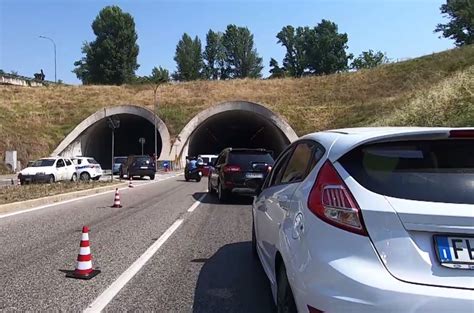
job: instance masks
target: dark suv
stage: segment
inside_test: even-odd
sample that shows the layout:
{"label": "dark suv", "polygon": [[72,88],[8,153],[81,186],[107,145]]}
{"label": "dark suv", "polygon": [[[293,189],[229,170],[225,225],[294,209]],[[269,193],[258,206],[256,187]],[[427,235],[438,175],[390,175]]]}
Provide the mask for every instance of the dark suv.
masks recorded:
{"label": "dark suv", "polygon": [[140,176],[141,179],[145,176],[149,176],[151,180],[154,180],[156,171],[155,163],[152,157],[145,155],[134,155],[128,157],[126,161],[120,166],[120,178],[122,178],[126,175],[128,179],[135,176]]}
{"label": "dark suv", "polygon": [[272,152],[264,149],[245,149],[225,148],[219,155],[215,163],[211,166],[209,174],[208,187],[210,193],[217,193],[219,200],[224,201],[228,198],[231,193],[236,193],[246,195],[254,195],[261,186],[264,180],[274,163]]}

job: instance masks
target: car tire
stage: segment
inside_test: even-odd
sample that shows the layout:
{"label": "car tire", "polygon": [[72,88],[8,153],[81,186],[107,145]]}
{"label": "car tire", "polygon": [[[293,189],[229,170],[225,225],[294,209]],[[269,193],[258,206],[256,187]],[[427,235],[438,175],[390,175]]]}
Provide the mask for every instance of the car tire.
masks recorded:
{"label": "car tire", "polygon": [[220,182],[218,182],[218,198],[220,202],[226,202],[228,199],[228,192],[222,188],[222,186]]}
{"label": "car tire", "polygon": [[150,180],[154,180],[155,179],[155,175],[150,175],[149,178],[150,176]]}
{"label": "car tire", "polygon": [[80,174],[80,180],[85,181],[89,181],[90,179],[90,174],[88,172],[84,172]]}
{"label": "car tire", "polygon": [[254,257],[258,257],[257,246],[257,242],[256,238],[255,227],[254,222],[252,217],[252,243],[251,241],[252,247],[252,254]]}
{"label": "car tire", "polygon": [[297,313],[297,310],[293,294],[290,286],[288,280],[285,265],[281,264],[278,269],[277,286],[277,313]]}
{"label": "car tire", "polygon": [[72,182],[77,182],[77,175],[75,172],[72,176],[71,181]]}
{"label": "car tire", "polygon": [[196,182],[200,182],[201,181],[201,177],[197,177],[199,178],[196,178]]}
{"label": "car tire", "polygon": [[48,181],[49,184],[53,184],[55,182],[55,178],[54,175],[50,175]]}

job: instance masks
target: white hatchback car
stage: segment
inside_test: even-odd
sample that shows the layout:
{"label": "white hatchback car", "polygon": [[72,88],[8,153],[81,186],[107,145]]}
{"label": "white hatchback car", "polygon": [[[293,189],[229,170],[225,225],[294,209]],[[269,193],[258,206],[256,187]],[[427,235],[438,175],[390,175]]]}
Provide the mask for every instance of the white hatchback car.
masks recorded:
{"label": "white hatchback car", "polygon": [[274,298],[279,312],[383,312],[474,312],[474,129],[430,128],[355,128],[320,132],[304,136],[281,153],[253,205],[253,251],[257,254],[270,281]]}
{"label": "white hatchback car", "polygon": [[47,158],[43,158],[35,161],[31,163],[31,165],[21,171],[18,175],[21,184],[33,182],[45,182],[52,183],[56,181],[68,181],[66,180],[76,181],[78,177],[76,173],[75,166],[69,158],[57,157],[51,157]]}
{"label": "white hatchback car", "polygon": [[84,181],[88,181],[91,179],[95,180],[99,180],[102,175],[103,175],[103,171],[100,165],[94,158],[90,157],[75,157],[71,159],[76,166],[76,170],[77,176],[80,180]]}

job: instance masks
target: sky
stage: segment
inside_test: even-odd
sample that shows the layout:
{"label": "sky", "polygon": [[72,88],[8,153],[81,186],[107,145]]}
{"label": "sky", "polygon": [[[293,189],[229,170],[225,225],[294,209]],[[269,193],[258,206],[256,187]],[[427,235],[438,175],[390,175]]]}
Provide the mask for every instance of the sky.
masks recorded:
{"label": "sky", "polygon": [[88,0],[0,0],[0,68],[7,72],[16,71],[21,75],[29,77],[43,69],[47,80],[54,80],[54,56],[53,43],[38,36],[47,36],[55,41],[57,49],[57,78],[69,84],[81,84],[73,72],[74,62],[81,59],[82,42],[94,40],[91,24],[101,9],[108,5],[117,5],[134,17],[140,50],[138,58],[139,68],[136,75],[150,75],[153,67],[163,66],[172,72],[177,68],[173,59],[178,41],[185,32],[193,37],[197,35],[205,46],[205,36],[208,30],[223,31],[229,23],[248,27],[254,35],[255,46],[264,63],[264,76],[268,76],[270,58],[274,58],[281,64],[286,50],[277,43],[276,34],[286,25],[315,27],[322,19],[328,19],[339,25],[339,32],[348,33],[348,51],[356,56],[369,49],[384,51],[391,60],[416,57],[453,48],[453,41],[439,38],[439,33],[433,33],[436,24],[446,21],[438,9],[445,0],[272,0],[138,0],[116,1]]}

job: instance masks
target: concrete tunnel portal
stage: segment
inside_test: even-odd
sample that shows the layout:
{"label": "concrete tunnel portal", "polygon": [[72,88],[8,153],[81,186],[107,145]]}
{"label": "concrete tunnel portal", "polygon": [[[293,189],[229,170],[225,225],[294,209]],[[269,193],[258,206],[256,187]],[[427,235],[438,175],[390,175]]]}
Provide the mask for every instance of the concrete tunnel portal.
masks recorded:
{"label": "concrete tunnel portal", "polygon": [[111,169],[111,130],[106,122],[111,118],[119,118],[120,126],[115,132],[115,141],[114,156],[125,156],[133,154],[141,154],[140,136],[145,138],[144,153],[151,156],[154,152],[154,129],[156,124],[157,152],[160,160],[174,160],[184,165],[186,155],[217,154],[223,149],[228,147],[241,148],[263,148],[274,151],[274,158],[290,143],[298,138],[292,128],[279,116],[264,106],[254,103],[242,101],[234,101],[219,104],[204,110],[192,118],[177,137],[177,140],[172,142],[167,128],[163,121],[151,111],[145,108],[131,105],[115,106],[102,109],[93,114],[80,123],[60,144],[51,155],[76,156],[92,156],[99,162],[104,169]]}
{"label": "concrete tunnel portal", "polygon": [[[110,117],[120,120],[120,127],[115,130],[114,135],[114,155],[119,156],[138,155],[142,154],[142,146],[139,141],[139,138],[144,138],[145,142],[143,145],[143,154],[152,156],[155,152],[155,141],[154,128],[153,124],[144,118],[136,115],[128,114],[118,114]],[[93,157],[100,163],[103,168],[111,169],[111,152],[112,148],[111,131],[106,118],[96,123],[87,130],[84,135],[88,137],[84,142],[82,152],[83,155]],[[160,155],[162,148],[161,137],[157,130],[157,154]]]}
{"label": "concrete tunnel portal", "polygon": [[96,112],[87,118],[74,128],[59,145],[51,155],[60,155],[68,157],[79,156],[90,156],[95,158],[101,165],[105,169],[111,169],[112,143],[112,131],[108,124],[108,119],[118,119],[121,125],[114,131],[114,156],[127,156],[142,153],[142,147],[138,138],[144,138],[143,153],[147,155],[153,155],[155,152],[155,124],[156,130],[157,154],[160,160],[169,160],[170,138],[168,130],[163,121],[151,111],[142,107],[131,105],[123,105],[104,108]]}
{"label": "concrete tunnel portal", "polygon": [[226,111],[228,112],[219,113],[209,118],[200,125],[190,137],[188,155],[211,154],[219,154],[223,149],[228,147],[239,148],[262,148],[272,150],[277,155],[290,143],[287,137],[270,121],[254,113],[246,111]]}
{"label": "concrete tunnel portal", "polygon": [[239,148],[261,148],[272,150],[275,158],[278,156],[287,145],[298,138],[296,134],[290,126],[279,116],[264,106],[254,103],[243,101],[234,101],[220,104],[205,110],[196,115],[183,129],[179,137],[182,142],[180,152],[182,164],[186,155],[213,154],[218,154],[223,149],[228,147]]}

